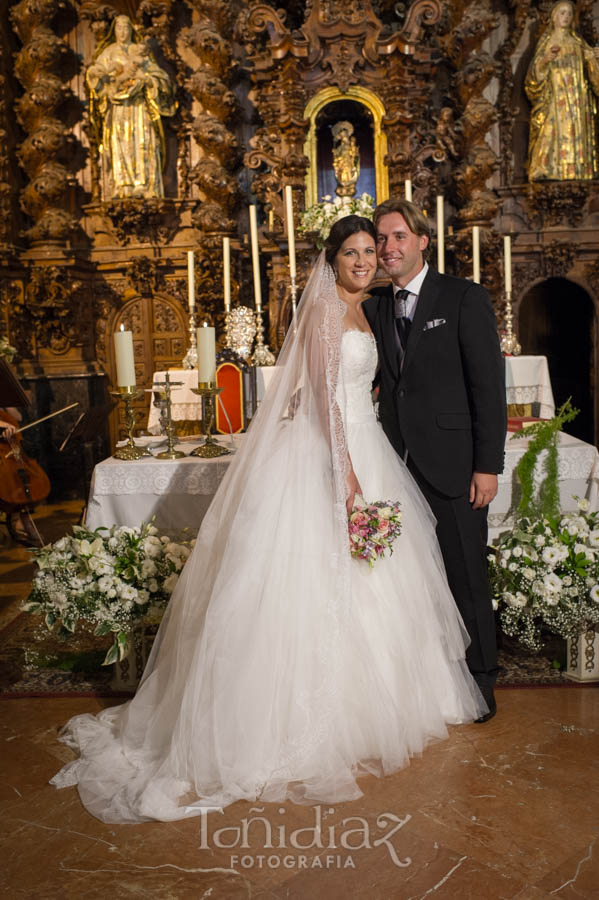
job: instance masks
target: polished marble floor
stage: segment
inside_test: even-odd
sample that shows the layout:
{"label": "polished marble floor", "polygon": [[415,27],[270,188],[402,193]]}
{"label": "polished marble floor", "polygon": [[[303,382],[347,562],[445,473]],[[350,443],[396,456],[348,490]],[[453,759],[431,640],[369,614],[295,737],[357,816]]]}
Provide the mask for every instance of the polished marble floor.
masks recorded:
{"label": "polished marble floor", "polygon": [[[38,900],[146,898],[150,900],[238,900],[311,900],[453,898],[468,900],[541,900],[545,898],[599,898],[599,687],[502,688],[498,693],[499,713],[490,723],[453,728],[449,740],[430,747],[406,769],[385,779],[363,778],[363,797],[351,803],[313,807],[238,803],[221,813],[169,824],[154,823],[132,826],[109,826],[96,821],[82,807],[75,787],[57,791],[47,781],[72,754],[56,738],[61,725],[74,714],[98,711],[112,701],[91,698],[9,699],[0,701],[1,897]],[[0,619],[10,621],[29,578],[26,550],[3,553],[0,570],[5,585]],[[65,522],[77,509],[64,508]]]}
{"label": "polished marble floor", "polygon": [[7,700],[0,702],[0,769],[2,896],[17,898],[173,898],[265,898],[408,900],[427,897],[484,900],[599,897],[599,689],[574,687],[560,688],[505,688],[499,692],[500,712],[486,725],[454,728],[448,741],[433,745],[407,769],[381,780],[366,778],[362,781],[363,797],[351,803],[316,807],[238,803],[221,813],[175,823],[109,827],[86,813],[74,787],[58,791],[46,782],[72,754],[56,740],[58,728],[73,714],[98,711],[106,701],[88,698]]}

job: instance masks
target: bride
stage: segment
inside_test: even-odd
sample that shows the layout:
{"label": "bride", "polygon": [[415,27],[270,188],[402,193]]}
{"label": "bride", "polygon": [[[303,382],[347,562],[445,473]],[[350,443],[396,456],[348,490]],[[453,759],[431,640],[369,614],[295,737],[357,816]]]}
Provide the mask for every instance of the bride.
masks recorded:
{"label": "bride", "polygon": [[[285,341],[270,388],[203,522],[194,549],[174,591],[136,696],[129,702],[94,715],[77,716],[69,722],[61,739],[81,755],[53,777],[55,786],[78,785],[82,801],[91,813],[109,824],[180,819],[239,800],[306,803],[347,801],[362,796],[356,778],[365,774],[385,775],[402,767],[431,741],[447,737],[447,725],[472,721],[488,709],[464,662],[467,634],[448,587],[430,509],[378,424],[370,398],[378,353],[360,304],[376,270],[375,233],[370,220],[350,215],[336,223],[303,294],[296,322]],[[392,555],[378,560],[373,569],[349,555],[347,514],[357,493],[372,500],[400,501],[403,530]]]}

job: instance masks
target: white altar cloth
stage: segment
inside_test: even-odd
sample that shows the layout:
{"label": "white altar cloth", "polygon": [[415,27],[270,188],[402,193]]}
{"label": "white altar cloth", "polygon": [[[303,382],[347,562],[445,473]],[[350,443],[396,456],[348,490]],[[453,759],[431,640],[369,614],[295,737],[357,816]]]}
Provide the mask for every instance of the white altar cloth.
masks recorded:
{"label": "white altar cloth", "polygon": [[[136,461],[121,461],[112,457],[95,466],[91,487],[86,522],[90,528],[120,524],[134,526],[155,516],[157,528],[172,533],[188,526],[193,532],[198,530],[204,515],[232,459],[232,454],[209,460],[188,456],[179,460],[160,460],[146,457]],[[563,511],[576,510],[575,495],[589,499],[592,509],[598,509],[599,481],[599,454],[596,448],[564,433],[558,434],[559,476],[561,507]],[[528,446],[528,438],[513,439],[509,433],[506,442],[505,472],[499,476],[499,492],[489,508],[489,541],[495,540],[500,533],[513,526],[513,516],[507,515],[517,494],[515,468]],[[182,441],[177,447],[187,453],[201,441]],[[231,447],[230,438],[219,437],[217,441],[227,448]],[[234,441],[237,448],[243,440],[243,435],[235,435]],[[542,453],[537,468],[542,467],[544,457]]]}
{"label": "white altar cloth", "polygon": [[[111,457],[96,465],[93,474],[85,524],[92,529],[102,526],[109,527],[113,524],[135,526],[154,517],[156,527],[167,533],[174,533],[184,528],[190,528],[195,535],[232,458],[231,454],[211,459],[186,456],[177,460],[163,460],[147,457],[134,461],[124,461]],[[203,441],[199,440],[178,443],[176,448],[187,453]],[[231,449],[231,439],[220,437],[217,442],[226,448]],[[234,435],[235,446],[239,446],[239,437]],[[144,440],[136,437],[136,443],[143,444]],[[160,447],[157,453],[166,448]]]}
{"label": "white altar cloth", "polygon": [[555,404],[552,391],[547,360],[546,356],[519,356],[517,357],[505,357],[505,369],[506,399],[508,404],[526,404],[538,402],[540,406],[540,419],[551,419],[555,414]]}
{"label": "white altar cloth", "polygon": [[[558,435],[558,471],[560,495],[560,507],[563,512],[577,510],[577,502],[573,498],[573,494],[589,500],[591,510],[596,510],[598,506],[599,476],[599,453],[595,447],[561,431]],[[489,508],[489,542],[494,541],[500,533],[514,526],[513,514],[508,516],[514,498],[519,496],[519,485],[517,481],[515,470],[519,461],[528,447],[530,438],[512,438],[512,434],[507,434],[504,472],[498,477],[498,493]],[[540,455],[535,474],[535,480],[537,484],[543,479],[543,467],[546,451]]]}

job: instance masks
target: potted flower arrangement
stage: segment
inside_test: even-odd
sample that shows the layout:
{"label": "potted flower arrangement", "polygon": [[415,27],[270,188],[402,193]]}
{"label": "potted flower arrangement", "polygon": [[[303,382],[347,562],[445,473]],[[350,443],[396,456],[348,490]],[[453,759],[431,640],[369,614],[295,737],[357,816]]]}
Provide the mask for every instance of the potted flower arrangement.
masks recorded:
{"label": "potted flower arrangement", "polygon": [[33,552],[37,568],[31,592],[23,607],[26,611],[43,616],[48,629],[57,628],[65,637],[74,632],[80,622],[91,623],[96,635],[113,635],[113,642],[105,657],[103,666],[125,659],[133,630],[141,625],[159,622],[194,542],[175,542],[166,536],[159,536],[158,529],[151,524],[142,523],[141,527],[114,526],[109,530],[102,528],[92,531],[82,527],[73,527],[73,534]]}
{"label": "potted flower arrangement", "polygon": [[[518,639],[525,646],[534,651],[541,649],[543,628],[568,640],[568,675],[578,680],[599,679],[599,512],[592,512],[586,499],[577,498],[578,511],[563,514],[559,512],[557,449],[557,434],[563,424],[578,414],[567,401],[551,421],[538,423],[520,433],[532,438],[516,470],[523,490],[516,525],[501,536],[488,558],[493,597],[504,632]],[[539,455],[545,451],[545,477],[534,495],[534,474]]]}
{"label": "potted flower arrangement", "polygon": [[315,237],[315,242],[318,249],[322,249],[333,224],[340,219],[348,215],[353,214],[372,219],[374,210],[374,199],[364,192],[360,197],[337,197],[333,199],[330,195],[326,195],[322,202],[315,204],[303,212],[298,229],[300,234],[314,233]]}

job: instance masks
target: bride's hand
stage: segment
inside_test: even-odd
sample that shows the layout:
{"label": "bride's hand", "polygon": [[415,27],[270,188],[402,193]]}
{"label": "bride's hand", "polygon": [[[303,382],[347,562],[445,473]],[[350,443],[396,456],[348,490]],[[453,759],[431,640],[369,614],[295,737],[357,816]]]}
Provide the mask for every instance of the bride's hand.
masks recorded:
{"label": "bride's hand", "polygon": [[362,495],[362,490],[353,468],[350,467],[350,469],[346,479],[347,495],[346,505],[348,516],[350,515],[353,509],[356,495]]}

